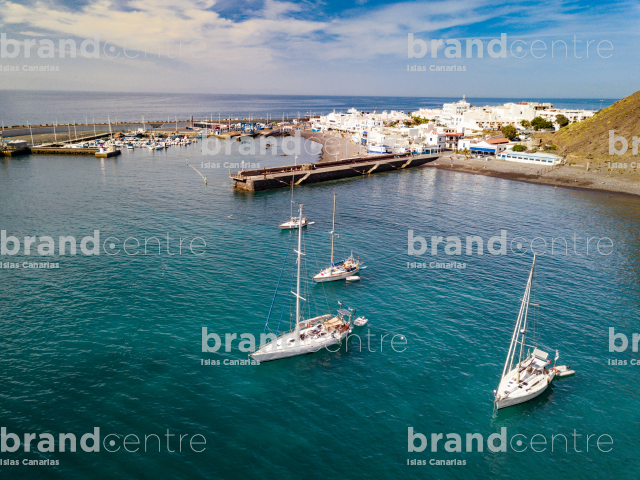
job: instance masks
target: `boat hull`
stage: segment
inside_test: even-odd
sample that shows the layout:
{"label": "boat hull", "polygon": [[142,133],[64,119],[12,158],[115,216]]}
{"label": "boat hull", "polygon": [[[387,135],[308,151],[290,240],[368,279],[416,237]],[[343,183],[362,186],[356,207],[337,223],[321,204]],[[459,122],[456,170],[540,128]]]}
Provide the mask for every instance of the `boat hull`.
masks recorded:
{"label": "boat hull", "polygon": [[[499,409],[505,408],[527,402],[541,395],[549,386],[556,374],[552,371],[546,376],[546,380],[543,380],[540,385],[530,389],[530,391],[523,394],[501,396],[501,398],[495,401],[496,408]],[[510,373],[509,377],[517,374],[517,368]],[[502,392],[504,389],[502,383],[499,388]],[[522,390],[521,390],[514,391],[521,394]]]}
{"label": "boat hull", "polygon": [[261,363],[276,360],[313,353],[336,344],[340,342],[349,334],[351,330],[345,332],[332,334],[325,339],[308,341],[301,341],[296,345],[289,347],[287,346],[273,345],[274,342],[268,344],[250,355],[251,358]]}
{"label": "boat hull", "polygon": [[524,403],[535,398],[543,393],[547,389],[549,385],[545,385],[544,387],[537,391],[529,395],[525,396],[509,398],[503,399],[496,402],[496,408],[501,409],[505,408],[519,404]]}
{"label": "boat hull", "polygon": [[[285,222],[279,225],[280,229],[285,230],[289,230],[296,229],[300,226],[298,222],[294,222],[288,221],[290,222]],[[302,223],[302,227],[306,227],[308,223],[306,219],[303,219]]]}
{"label": "boat hull", "polygon": [[345,279],[353,275],[359,271],[360,267],[359,266],[354,269],[349,271],[336,273],[331,275],[322,276],[319,274],[313,277],[313,280],[318,283],[340,280]]}

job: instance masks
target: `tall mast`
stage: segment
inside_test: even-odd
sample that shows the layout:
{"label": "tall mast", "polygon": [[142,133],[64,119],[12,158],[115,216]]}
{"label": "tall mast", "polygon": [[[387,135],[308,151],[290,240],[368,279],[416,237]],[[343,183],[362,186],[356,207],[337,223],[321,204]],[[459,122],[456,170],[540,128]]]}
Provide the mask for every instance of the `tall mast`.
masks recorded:
{"label": "tall mast", "polygon": [[292,207],[293,209],[293,187],[294,183],[292,179],[291,186],[291,212],[290,217],[293,218]]}
{"label": "tall mast", "polygon": [[[518,338],[521,333],[521,327],[524,318],[524,328],[526,328],[526,316],[528,311],[529,301],[529,295],[534,271],[536,258],[536,254],[534,254],[534,259],[524,296],[523,297],[519,313],[514,330],[510,346],[503,370],[501,380],[510,371],[518,342]],[[520,357],[522,352],[522,342],[524,341],[522,338],[521,345]]]}
{"label": "tall mast", "polygon": [[298,267],[297,276],[296,303],[296,323],[295,330],[297,334],[300,329],[299,325],[300,321],[300,301],[301,297],[300,294],[301,272],[301,247],[302,227],[301,223],[302,217],[302,204],[300,204],[299,209],[298,227],[299,233],[298,241],[297,258]]}
{"label": "tall mast", "polygon": [[333,266],[334,260],[334,246],[335,224],[336,202],[336,193],[334,190],[334,195],[333,216],[332,224],[331,239],[331,266]]}
{"label": "tall mast", "polygon": [[530,274],[529,280],[527,285],[527,289],[525,293],[526,297],[526,303],[523,324],[521,332],[520,345],[519,364],[522,360],[522,353],[524,348],[524,344],[526,337],[527,319],[530,302],[530,295],[532,284],[535,265],[536,259],[536,255],[534,252],[534,259]]}

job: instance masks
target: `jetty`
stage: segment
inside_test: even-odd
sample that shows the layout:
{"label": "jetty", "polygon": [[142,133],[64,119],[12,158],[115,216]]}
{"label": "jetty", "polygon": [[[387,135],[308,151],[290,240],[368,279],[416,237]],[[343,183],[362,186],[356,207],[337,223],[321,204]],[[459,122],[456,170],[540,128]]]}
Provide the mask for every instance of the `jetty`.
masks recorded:
{"label": "jetty", "polygon": [[233,187],[244,191],[259,191],[271,189],[289,187],[293,181],[297,185],[308,184],[354,177],[405,169],[420,166],[438,159],[442,156],[442,152],[430,154],[416,155],[411,154],[397,155],[381,155],[373,157],[363,157],[349,158],[337,161],[309,164],[293,165],[253,170],[244,170],[230,176],[233,180]]}

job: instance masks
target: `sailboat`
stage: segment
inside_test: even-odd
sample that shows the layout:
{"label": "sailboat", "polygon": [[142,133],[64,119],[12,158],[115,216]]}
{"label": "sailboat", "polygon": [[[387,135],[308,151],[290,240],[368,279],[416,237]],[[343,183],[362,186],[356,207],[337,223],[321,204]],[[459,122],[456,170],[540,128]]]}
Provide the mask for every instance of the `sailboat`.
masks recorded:
{"label": "sailboat", "polygon": [[[555,367],[555,362],[558,358],[557,351],[554,363],[554,367],[549,371],[546,366],[552,362],[548,358],[548,353],[543,351],[532,345],[527,345],[528,315],[530,303],[530,298],[536,260],[535,253],[533,262],[513,334],[498,389],[494,391],[494,403],[498,410],[528,401],[542,394],[552,382],[558,371]],[[534,348],[532,353],[529,349],[524,359],[525,347]]]}
{"label": "sailboat", "polygon": [[352,276],[360,270],[361,266],[359,260],[354,259],[352,252],[349,257],[342,261],[334,264],[334,251],[336,200],[336,194],[334,191],[333,217],[331,235],[331,253],[330,266],[324,269],[319,273],[313,277],[314,281],[318,283],[344,279]]}
{"label": "sailboat", "polygon": [[263,345],[256,351],[248,355],[256,361],[263,362],[281,359],[315,352],[323,348],[329,347],[344,340],[353,329],[352,317],[356,314],[350,309],[339,308],[336,315],[327,314],[307,319],[302,318],[301,301],[306,301],[301,295],[301,258],[303,254],[302,249],[302,203],[299,207],[298,223],[298,247],[296,251],[297,255],[297,282],[296,291],[290,293],[296,297],[295,320],[295,328]]}
{"label": "sailboat", "polygon": [[301,223],[298,218],[293,216],[293,203],[294,205],[293,196],[293,191],[294,183],[292,180],[291,185],[291,207],[290,220],[283,222],[278,226],[283,230],[297,229],[299,226],[303,227],[314,224],[315,222],[308,223],[307,218],[302,218]]}

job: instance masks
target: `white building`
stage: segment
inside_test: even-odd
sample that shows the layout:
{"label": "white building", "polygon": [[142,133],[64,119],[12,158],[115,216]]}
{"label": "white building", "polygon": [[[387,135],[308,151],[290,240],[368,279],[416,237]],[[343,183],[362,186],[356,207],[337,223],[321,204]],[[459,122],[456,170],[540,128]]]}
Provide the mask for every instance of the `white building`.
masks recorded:
{"label": "white building", "polygon": [[382,128],[386,122],[400,122],[411,118],[403,112],[399,111],[384,111],[381,113],[372,113],[360,111],[353,108],[344,113],[342,112],[333,112],[329,114],[315,118],[311,120],[312,128],[315,131],[327,131],[332,130],[353,133],[362,133],[366,131],[371,131],[378,128]]}
{"label": "white building", "polygon": [[459,128],[463,127],[470,130],[498,130],[507,125],[511,125],[520,128],[523,120],[530,121],[539,116],[555,123],[557,115],[564,115],[572,122],[581,121],[594,115],[595,112],[587,110],[554,109],[552,103],[524,102],[508,103],[498,106],[473,107],[464,99],[456,103],[443,104],[443,109],[438,121],[449,127]]}
{"label": "white building", "polygon": [[559,163],[563,160],[559,156],[550,154],[537,152],[533,153],[521,152],[513,152],[512,150],[508,150],[501,153],[497,154],[496,158],[508,161],[512,161],[522,163],[526,163],[535,164],[543,166],[551,166]]}

